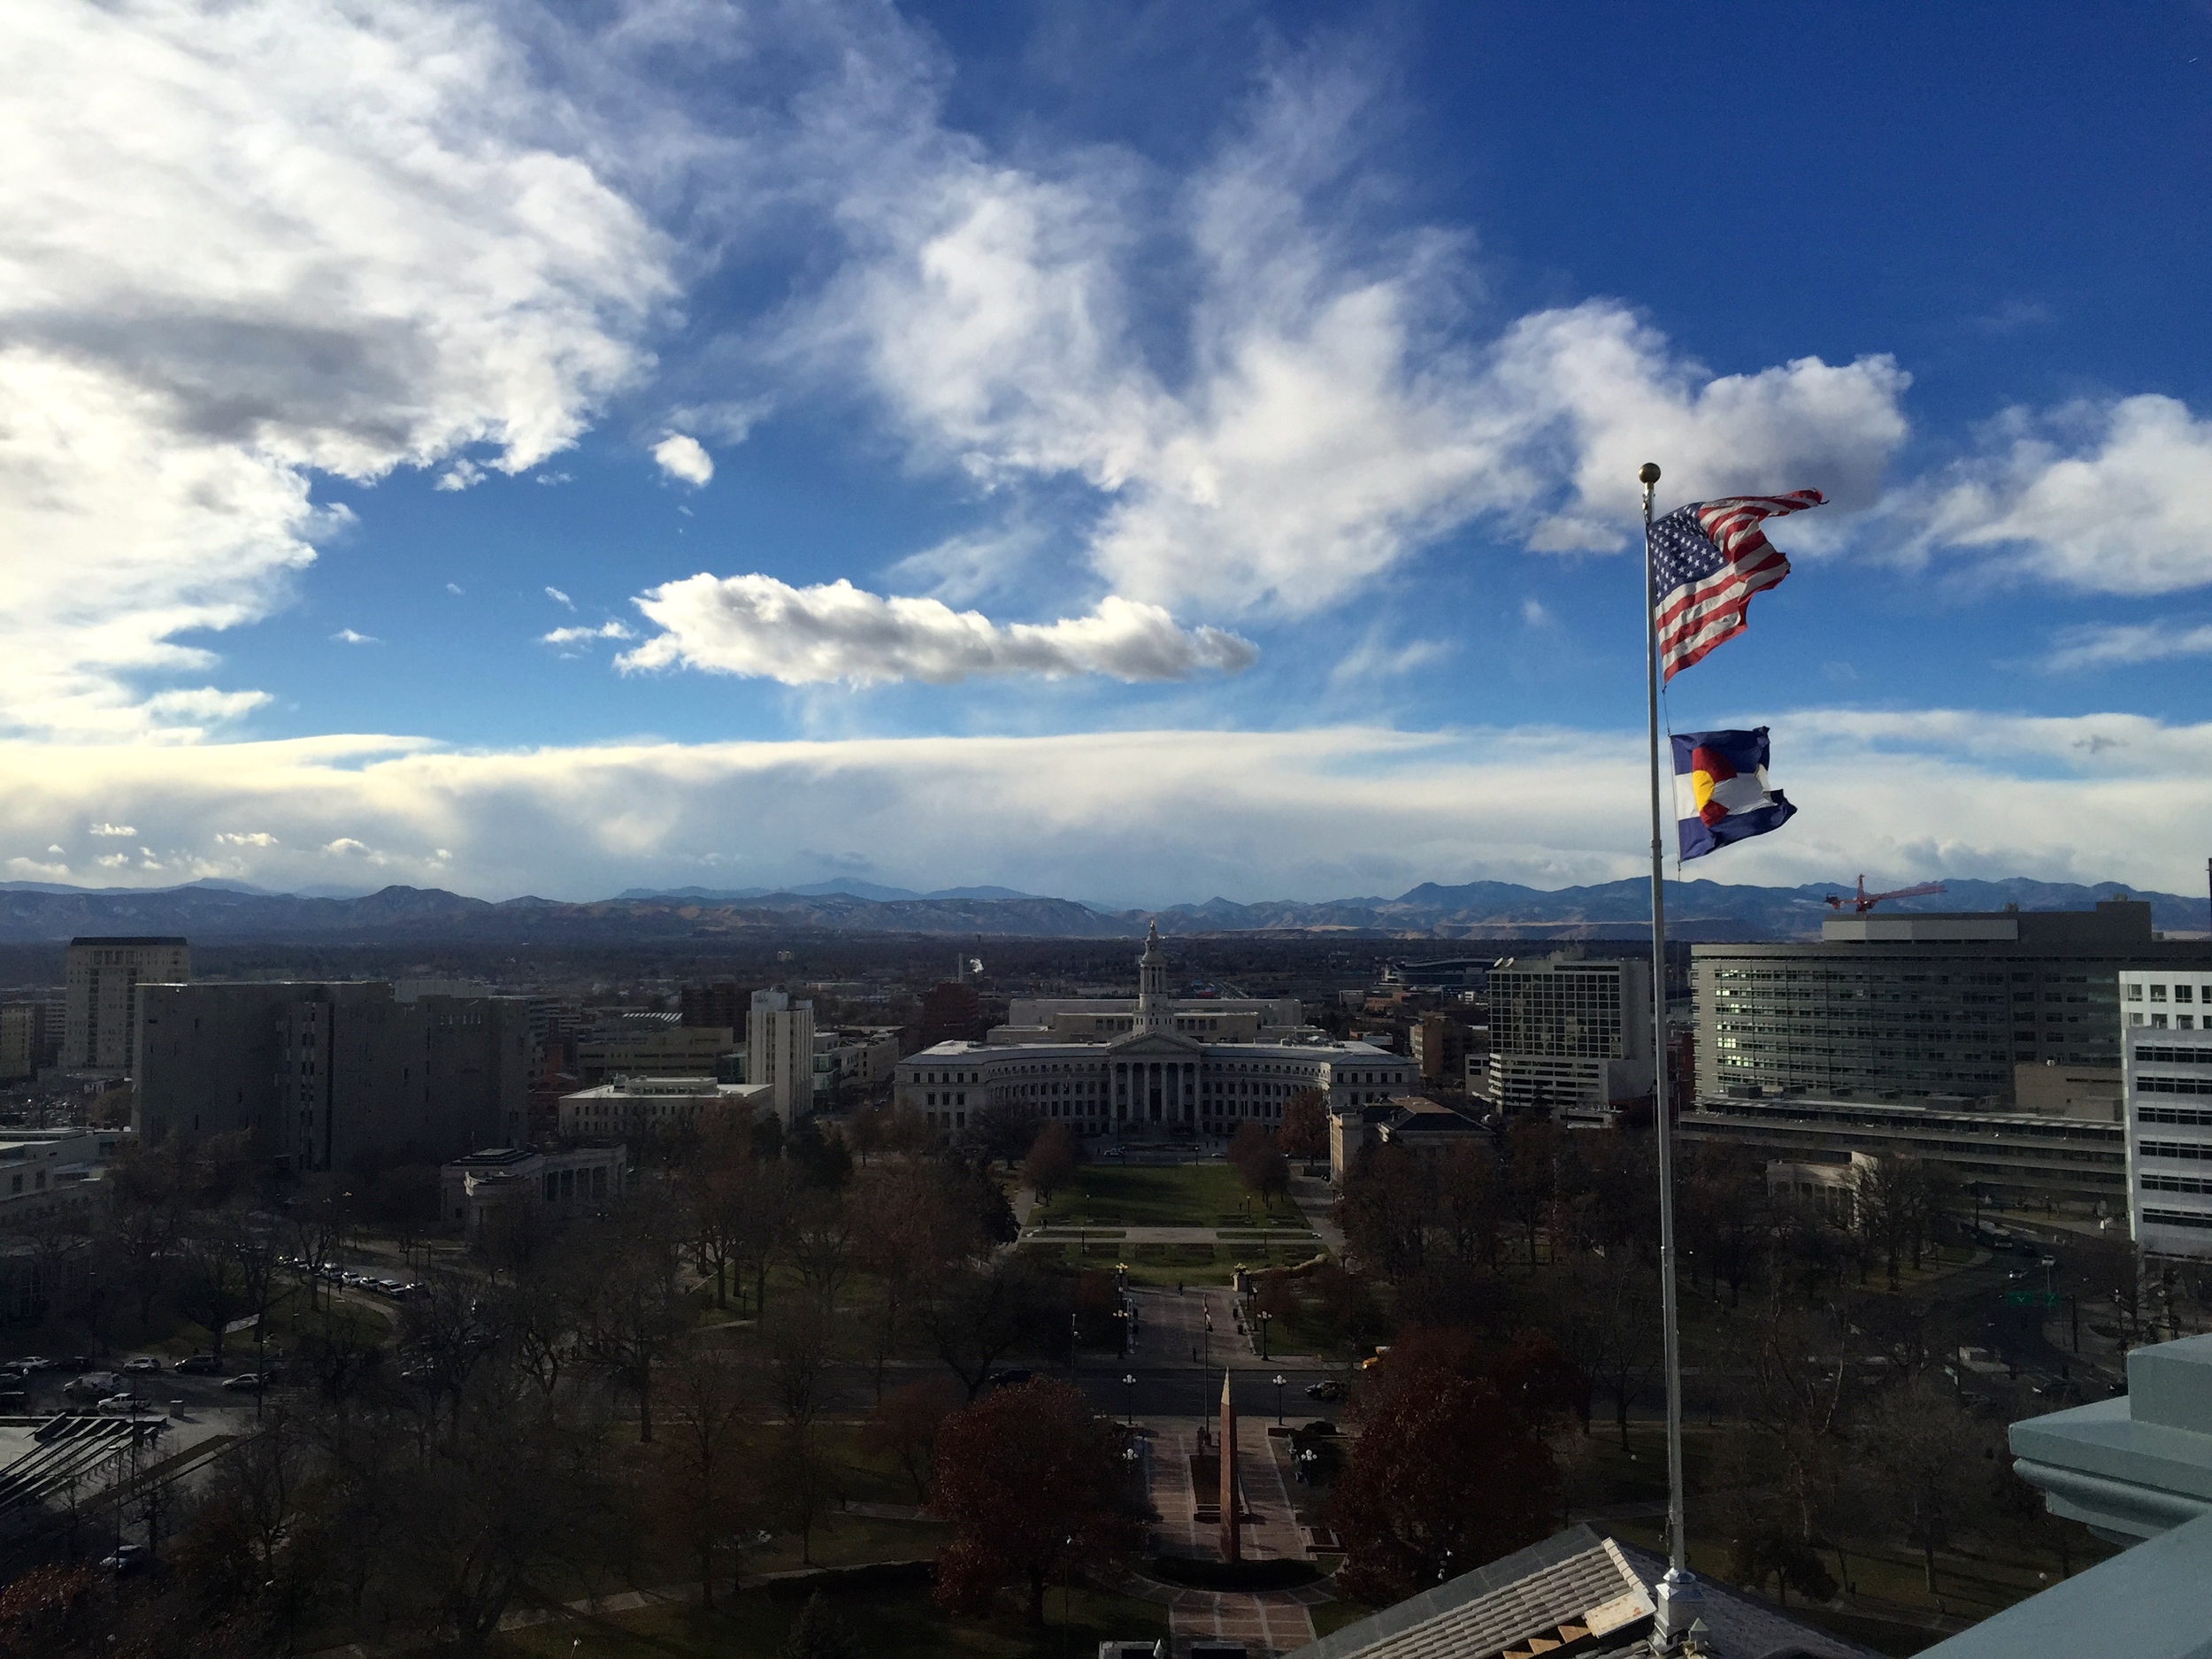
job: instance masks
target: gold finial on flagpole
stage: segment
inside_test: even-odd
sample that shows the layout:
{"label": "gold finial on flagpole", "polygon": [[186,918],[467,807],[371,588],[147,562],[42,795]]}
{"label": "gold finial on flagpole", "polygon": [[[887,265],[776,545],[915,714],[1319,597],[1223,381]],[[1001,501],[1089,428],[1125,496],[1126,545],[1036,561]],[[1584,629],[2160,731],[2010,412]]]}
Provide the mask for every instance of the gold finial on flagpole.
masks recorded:
{"label": "gold finial on flagpole", "polygon": [[1661,469],[1657,464],[1647,462],[1640,467],[1638,476],[1640,482],[1647,488],[1655,484],[1662,476]]}

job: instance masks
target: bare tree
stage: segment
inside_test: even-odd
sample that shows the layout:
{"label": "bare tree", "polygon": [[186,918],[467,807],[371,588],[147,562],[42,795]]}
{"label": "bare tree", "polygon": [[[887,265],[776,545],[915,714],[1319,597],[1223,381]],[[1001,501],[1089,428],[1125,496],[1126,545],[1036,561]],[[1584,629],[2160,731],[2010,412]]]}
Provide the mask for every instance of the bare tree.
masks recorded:
{"label": "bare tree", "polygon": [[717,1558],[737,1538],[752,1529],[749,1489],[742,1479],[747,1408],[744,1374],[726,1355],[694,1347],[667,1365],[662,1389],[668,1431],[659,1449],[664,1491],[670,1502],[672,1520],[698,1563],[702,1605],[712,1608]]}

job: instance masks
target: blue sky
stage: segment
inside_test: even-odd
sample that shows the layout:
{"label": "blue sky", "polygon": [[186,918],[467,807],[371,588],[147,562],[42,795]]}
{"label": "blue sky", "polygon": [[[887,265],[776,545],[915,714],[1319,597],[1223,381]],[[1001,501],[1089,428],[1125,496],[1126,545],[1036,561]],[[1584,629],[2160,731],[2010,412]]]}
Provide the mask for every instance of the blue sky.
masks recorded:
{"label": "blue sky", "polygon": [[2200,6],[1328,6],[138,4],[56,4],[0,19],[25,74],[0,94],[12,247],[0,250],[0,550],[17,588],[0,707],[0,879],[155,884],[213,874],[281,886],[444,885],[491,896],[865,877],[919,887],[981,882],[1144,902],[1364,893],[1486,876],[1552,885],[1632,872],[1641,847],[1634,464],[1662,463],[1661,502],[1816,486],[1834,504],[1775,528],[1795,573],[1754,605],[1751,631],[1673,682],[1673,725],[1769,724],[1796,820],[1693,872],[1727,881],[2026,874],[2194,891],[2212,787],[2212,367],[2203,329],[2212,24]]}

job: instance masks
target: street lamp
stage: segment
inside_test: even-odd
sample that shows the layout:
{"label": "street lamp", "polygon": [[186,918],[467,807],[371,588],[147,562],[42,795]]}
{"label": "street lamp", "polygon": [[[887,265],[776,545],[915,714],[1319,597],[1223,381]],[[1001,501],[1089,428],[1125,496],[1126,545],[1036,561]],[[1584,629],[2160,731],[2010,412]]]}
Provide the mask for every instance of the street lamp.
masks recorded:
{"label": "street lamp", "polygon": [[1127,1372],[1122,1379],[1125,1392],[1125,1414],[1128,1426],[1133,1429],[1133,1389],[1137,1380],[1133,1372]]}
{"label": "street lamp", "polygon": [[1125,1308],[1115,1311],[1112,1317],[1118,1323],[1119,1350],[1121,1356],[1125,1358],[1129,1352],[1129,1313]]}
{"label": "street lamp", "polygon": [[1274,1317],[1272,1313],[1263,1310],[1257,1313],[1256,1317],[1261,1328],[1262,1345],[1260,1356],[1264,1360],[1270,1357],[1268,1345],[1269,1329]]}
{"label": "street lamp", "polygon": [[1283,1393],[1286,1384],[1286,1378],[1279,1371],[1271,1379],[1278,1394],[1278,1425],[1283,1425],[1284,1420],[1284,1396]]}

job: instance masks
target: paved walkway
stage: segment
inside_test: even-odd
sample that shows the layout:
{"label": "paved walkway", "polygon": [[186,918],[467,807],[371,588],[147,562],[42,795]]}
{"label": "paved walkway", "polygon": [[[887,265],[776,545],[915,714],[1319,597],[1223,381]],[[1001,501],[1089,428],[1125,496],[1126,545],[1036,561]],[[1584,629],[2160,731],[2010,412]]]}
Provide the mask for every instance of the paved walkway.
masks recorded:
{"label": "paved walkway", "polygon": [[[1172,1634],[1182,1637],[1211,1637],[1256,1644],[1263,1652],[1283,1654],[1316,1640],[1310,1606],[1333,1599],[1317,1586],[1293,1591],[1237,1593],[1188,1589],[1140,1578],[1122,1586],[1125,1592],[1167,1605]],[[1199,1520],[1202,1506],[1209,1516],[1217,1515],[1217,1490],[1200,1494],[1192,1484],[1189,1459],[1200,1452],[1200,1425],[1190,1418],[1147,1422],[1149,1498],[1161,1518],[1156,1535],[1163,1553],[1202,1560],[1219,1560],[1217,1520]],[[1286,1440],[1267,1435],[1263,1424],[1240,1425],[1238,1466],[1246,1506],[1241,1552],[1245,1560],[1306,1559],[1286,1463]]]}

